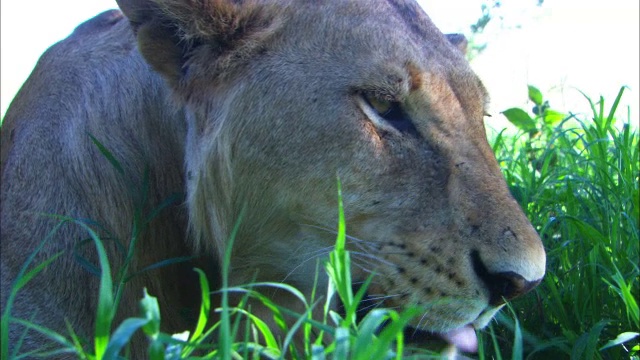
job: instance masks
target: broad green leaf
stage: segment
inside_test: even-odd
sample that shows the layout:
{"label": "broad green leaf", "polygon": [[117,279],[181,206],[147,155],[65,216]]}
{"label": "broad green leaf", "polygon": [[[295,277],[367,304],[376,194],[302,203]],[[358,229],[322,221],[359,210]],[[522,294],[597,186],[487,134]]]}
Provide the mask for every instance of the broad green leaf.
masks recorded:
{"label": "broad green leaf", "polygon": [[608,348],[619,345],[634,339],[640,336],[640,333],[634,332],[624,332],[619,334],[616,338],[607,342],[604,346],[599,349],[601,351]]}
{"label": "broad green leaf", "polygon": [[534,103],[539,106],[543,104],[543,96],[539,89],[534,86],[530,85],[528,85],[528,96],[530,100]]}
{"label": "broad green leaf", "polygon": [[536,125],[534,120],[523,110],[519,108],[509,108],[501,113],[514,125],[520,129],[527,132],[533,132],[537,131]]}
{"label": "broad green leaf", "polygon": [[554,125],[568,117],[568,115],[564,113],[558,111],[547,109],[544,114],[544,117],[543,119],[546,125]]}

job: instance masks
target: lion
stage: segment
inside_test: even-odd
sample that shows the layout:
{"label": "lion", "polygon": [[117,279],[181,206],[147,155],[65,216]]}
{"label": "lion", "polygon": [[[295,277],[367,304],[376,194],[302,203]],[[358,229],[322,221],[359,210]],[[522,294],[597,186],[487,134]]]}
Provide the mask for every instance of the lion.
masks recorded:
{"label": "lion", "polygon": [[[510,193],[487,140],[483,120],[488,108],[488,93],[463,57],[464,37],[443,35],[413,0],[300,1],[118,0],[121,9],[104,13],[79,26],[71,35],[46,51],[10,106],[2,127],[1,278],[3,310],[12,285],[26,260],[42,244],[33,264],[60,255],[18,292],[11,315],[65,333],[65,321],[82,337],[90,338],[94,327],[99,280],[96,274],[97,255],[81,222],[101,235],[114,270],[127,259],[122,249],[136,241],[129,268],[139,270],[168,259],[190,259],[136,274],[125,285],[117,319],[134,316],[144,287],[159,300],[164,332],[191,330],[199,303],[198,278],[191,268],[202,267],[219,288],[221,260],[236,225],[229,272],[230,286],[255,281],[284,281],[310,295],[317,261],[334,244],[337,219],[337,178],[341,184],[350,250],[354,257],[352,276],[355,284],[374,274],[369,292],[382,297],[381,305],[397,308],[418,305],[429,309],[410,325],[424,333],[435,334],[463,352],[476,350],[475,329],[482,329],[506,302],[533,289],[545,274],[545,250],[536,232]],[[22,352],[49,345],[46,338],[13,322],[10,328],[10,344],[22,339]],[[146,343],[141,337],[131,344],[132,358],[144,358]],[[296,300],[279,293],[273,296],[285,306],[296,307]],[[143,217],[145,227],[141,230],[133,219]],[[61,223],[60,216],[80,220]]]}

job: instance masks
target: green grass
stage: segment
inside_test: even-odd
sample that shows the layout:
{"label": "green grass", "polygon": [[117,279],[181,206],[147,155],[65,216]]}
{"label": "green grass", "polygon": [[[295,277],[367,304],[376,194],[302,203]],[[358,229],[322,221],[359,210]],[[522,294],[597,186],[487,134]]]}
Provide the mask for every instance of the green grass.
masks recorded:
{"label": "green grass", "polygon": [[[512,136],[502,132],[492,136],[491,142],[511,190],[542,237],[548,254],[547,274],[543,282],[533,293],[511,303],[481,335],[478,359],[640,359],[638,343],[639,315],[638,304],[639,258],[639,130],[630,126],[629,114],[619,118],[617,106],[623,91],[609,105],[601,98],[594,102],[585,96],[592,108],[592,115],[571,114],[551,109],[537,89],[530,87],[529,92],[534,108],[533,113],[518,109],[508,109],[503,113],[520,130]],[[92,344],[83,344],[70,328],[68,337],[34,325],[29,319],[11,319],[11,302],[21,287],[47,265],[26,263],[16,282],[0,321],[1,359],[18,359],[21,355],[13,352],[17,344],[7,344],[8,322],[16,322],[54,338],[60,346],[42,354],[74,353],[82,359],[115,359],[126,354],[126,346],[135,332],[143,332],[150,340],[149,359],[366,359],[437,358],[436,354],[425,351],[409,357],[401,329],[420,309],[407,309],[402,312],[377,308],[361,320],[354,315],[367,283],[355,295],[351,287],[349,252],[345,248],[345,224],[340,200],[338,234],[335,248],[326,261],[318,266],[318,272],[325,271],[331,280],[328,289],[317,288],[309,300],[293,287],[275,283],[256,283],[234,288],[223,282],[219,320],[210,319],[209,287],[205,274],[199,271],[202,296],[200,316],[195,327],[182,334],[161,333],[158,303],[151,293],[141,299],[141,315],[112,325],[122,287],[131,276],[126,262],[113,279],[100,239],[85,222],[64,218],[86,228],[100,256],[101,282],[96,328]],[[274,287],[290,293],[304,304],[306,311],[296,315],[261,294]],[[136,236],[169,202],[147,214],[136,212],[135,229],[127,256],[133,256]],[[272,310],[277,328],[269,328],[264,320],[251,315],[251,307],[257,300]],[[337,296],[344,305],[345,313],[339,314],[330,309],[327,301]],[[229,305],[230,292],[244,294],[238,306]],[[95,140],[97,145],[117,170],[120,164]],[[181,259],[170,259],[156,266],[165,266]],[[303,339],[302,346],[294,346],[296,336]],[[223,268],[228,270],[229,245]],[[323,318],[311,317],[319,309]],[[132,188],[132,193],[145,194]],[[387,327],[378,331],[383,322]]]}
{"label": "green grass", "polygon": [[[623,95],[624,87],[610,106],[601,97],[596,103],[585,95],[593,110],[590,115],[563,114],[548,107],[538,90],[530,86],[530,98],[538,115],[510,109],[504,114],[522,130],[514,137],[496,136],[493,142],[494,149],[513,193],[542,237],[548,254],[547,275],[535,295],[515,301],[513,305],[521,325],[529,334],[525,339],[524,357],[535,358],[607,359],[638,359],[639,354],[637,333],[640,327],[638,306],[639,244],[639,157],[638,128],[631,128],[628,113],[624,122],[617,117],[619,100]],[[628,341],[623,345],[608,342],[615,339]],[[501,319],[509,325],[514,321]],[[509,332],[502,329],[501,336]]]}

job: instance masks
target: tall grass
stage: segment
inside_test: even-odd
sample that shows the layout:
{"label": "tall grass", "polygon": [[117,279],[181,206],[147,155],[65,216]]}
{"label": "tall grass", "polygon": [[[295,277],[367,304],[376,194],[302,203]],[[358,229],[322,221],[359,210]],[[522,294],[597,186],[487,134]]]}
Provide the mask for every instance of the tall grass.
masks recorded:
{"label": "tall grass", "polygon": [[521,109],[509,109],[503,113],[521,130],[514,136],[497,135],[493,142],[494,149],[513,193],[541,235],[548,254],[547,275],[535,295],[516,301],[513,306],[524,329],[528,330],[525,353],[531,358],[613,359],[639,358],[638,331],[640,327],[638,306],[639,258],[639,142],[638,129],[630,126],[629,113],[623,121],[617,108],[625,89],[623,87],[610,105],[601,97],[595,102],[585,94],[585,99],[591,106],[592,114],[567,114],[551,109],[536,87],[529,87],[529,97],[534,106],[532,115]]}
{"label": "tall grass", "polygon": [[[479,359],[639,359],[638,343],[639,313],[638,309],[639,253],[639,131],[617,117],[617,105],[624,91],[607,107],[602,97],[596,102],[585,96],[592,109],[591,115],[567,114],[551,109],[538,90],[530,86],[529,92],[534,108],[533,113],[520,109],[508,109],[503,113],[520,130],[515,136],[500,132],[491,141],[512,192],[542,236],[548,253],[547,276],[534,293],[512,303],[481,335]],[[112,324],[122,285],[130,275],[126,262],[114,281],[110,278],[109,263],[100,239],[86,222],[65,218],[59,219],[85,227],[99,254],[101,281],[96,330],[91,344],[82,343],[70,328],[69,335],[58,334],[33,324],[27,319],[11,318],[11,300],[24,284],[39,273],[52,259],[40,265],[26,264],[16,281],[1,319],[2,359],[15,359],[35,354],[20,354],[14,351],[19,344],[7,344],[8,323],[14,322],[52,337],[60,347],[41,352],[45,356],[71,352],[81,359],[114,359],[126,357],[128,344],[135,332],[143,332],[149,340],[148,359],[363,359],[440,358],[436,353],[422,350],[406,351],[402,329],[420,310],[411,308],[400,312],[377,308],[361,319],[355,316],[368,282],[355,295],[351,286],[349,252],[345,249],[346,233],[341,200],[336,248],[318,270],[326,272],[330,280],[327,289],[316,288],[310,299],[289,285],[276,283],[256,283],[232,287],[225,281],[219,291],[223,302],[218,309],[211,309],[209,284],[203,272],[199,271],[202,298],[200,316],[195,327],[180,334],[162,333],[158,304],[152,294],[143,294],[140,316],[127,319],[120,324]],[[303,313],[293,313],[262,294],[265,288],[288,292],[305,306]],[[137,213],[133,239],[168,202],[148,214]],[[256,317],[250,310],[257,303],[272,311],[273,321]],[[117,169],[119,163],[96,140],[96,145]],[[345,310],[339,313],[330,304],[339,298]],[[230,293],[241,295],[238,303],[230,303]],[[165,266],[181,259],[170,259],[156,266]],[[229,257],[226,253],[223,269],[228,269]]]}

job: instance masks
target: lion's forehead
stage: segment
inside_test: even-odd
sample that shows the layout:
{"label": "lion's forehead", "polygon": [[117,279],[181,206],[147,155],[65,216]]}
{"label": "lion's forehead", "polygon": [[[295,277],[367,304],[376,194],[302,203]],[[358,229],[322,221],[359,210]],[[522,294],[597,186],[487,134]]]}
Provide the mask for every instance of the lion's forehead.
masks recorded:
{"label": "lion's forehead", "polygon": [[321,4],[306,4],[302,6],[294,4],[282,10],[286,12],[282,17],[280,37],[278,41],[297,44],[296,54],[310,50],[330,56],[348,56],[366,63],[368,56],[375,56],[375,52],[389,52],[396,56],[434,57],[438,56],[448,58],[454,66],[464,61],[463,57],[455,52],[443,35],[414,1],[361,1],[347,1],[325,2]]}
{"label": "lion's forehead", "polygon": [[[297,66],[305,75],[304,80],[311,86],[334,87],[359,85],[392,87],[395,79],[408,81],[406,85],[413,93],[422,87],[425,91],[420,95],[431,97],[430,104],[442,104],[445,97],[463,102],[465,108],[476,108],[474,114],[482,112],[488,96],[478,77],[470,68],[462,53],[449,42],[414,1],[391,0],[387,1],[367,1],[346,2],[340,1],[322,5],[320,12],[312,6],[290,9],[277,40],[271,43],[271,54],[278,54],[275,62],[280,68],[282,73],[291,73]],[[260,59],[259,66],[274,65]],[[285,80],[296,81],[302,79],[288,76]],[[331,81],[310,81],[314,78]]]}

